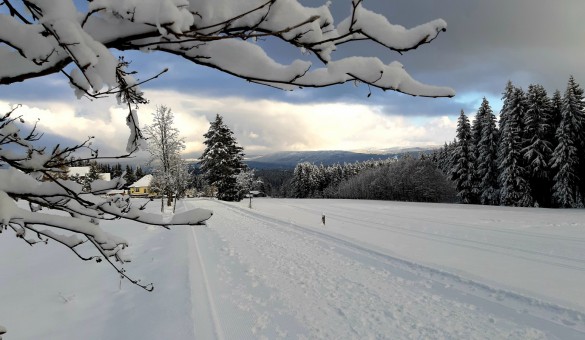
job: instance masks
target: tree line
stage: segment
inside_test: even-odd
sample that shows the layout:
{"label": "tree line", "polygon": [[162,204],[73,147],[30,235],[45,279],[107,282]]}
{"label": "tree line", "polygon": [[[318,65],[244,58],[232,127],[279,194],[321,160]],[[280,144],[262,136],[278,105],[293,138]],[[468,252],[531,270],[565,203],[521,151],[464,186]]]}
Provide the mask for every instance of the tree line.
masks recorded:
{"label": "tree line", "polygon": [[386,160],[373,160],[361,162],[338,164],[330,166],[317,165],[306,162],[300,163],[296,166],[288,186],[292,188],[284,197],[307,198],[331,198],[388,200],[430,202],[454,202],[456,193],[454,186],[437,167],[435,162],[429,157],[422,154],[415,156],[407,154],[399,158],[390,158]]}
{"label": "tree line", "polygon": [[433,158],[439,168],[455,183],[458,199],[461,203],[526,207],[555,207],[570,208],[583,207],[585,203],[585,105],[582,88],[571,75],[563,96],[558,89],[550,98],[542,85],[531,84],[526,91],[508,82],[503,94],[503,105],[498,122],[486,98],[484,98],[472,124],[462,110],[458,120],[456,139],[433,154]]}
{"label": "tree line", "polygon": [[387,160],[370,160],[362,162],[347,163],[341,164],[338,163],[330,166],[318,165],[308,162],[302,162],[297,165],[293,172],[293,176],[291,185],[292,189],[291,196],[297,198],[306,198],[325,197],[327,189],[337,185],[343,181],[356,175],[367,169],[376,168],[394,161],[392,158]]}
{"label": "tree line", "polygon": [[82,184],[86,185],[87,182],[91,183],[93,181],[99,179],[99,173],[109,173],[111,178],[123,177],[126,183],[126,188],[130,185],[137,181],[147,174],[140,165],[134,167],[128,164],[124,167],[119,163],[112,164],[106,163],[102,163],[85,159],[78,160],[74,157],[71,157],[70,167],[90,167],[88,175],[83,179],[79,178],[79,176],[68,176],[68,178],[76,181]]}

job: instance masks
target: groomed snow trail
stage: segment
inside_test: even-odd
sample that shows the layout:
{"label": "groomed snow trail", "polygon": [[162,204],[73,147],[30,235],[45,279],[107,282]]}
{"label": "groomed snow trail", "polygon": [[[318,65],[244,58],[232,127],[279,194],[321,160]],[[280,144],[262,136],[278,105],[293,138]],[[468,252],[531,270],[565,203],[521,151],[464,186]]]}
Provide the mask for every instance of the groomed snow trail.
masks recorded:
{"label": "groomed snow trail", "polygon": [[585,335],[581,313],[484,284],[384,254],[371,247],[332,235],[325,229],[310,228],[228,204],[212,201],[187,202],[187,204],[213,209],[215,214],[208,222],[208,228],[194,230],[201,247],[198,255],[207,271],[205,280],[214,289],[217,318],[230,321],[222,331],[226,338],[257,338],[392,339],[426,338],[439,339],[582,339]]}
{"label": "groomed snow trail", "polygon": [[201,254],[200,248],[195,229],[191,229],[191,254],[190,275],[192,294],[191,300],[194,308],[193,316],[194,324],[194,334],[201,338],[210,339],[214,338],[220,340],[224,340],[223,329],[217,311],[214,294],[209,282],[206,265]]}
{"label": "groomed snow trail", "polygon": [[[150,293],[124,282],[107,265],[80,261],[65,248],[53,243],[31,247],[9,233],[0,236],[0,323],[8,329],[6,339],[111,339],[115,340],[142,339],[445,339],[585,339],[585,209],[557,210],[340,200],[255,199],[251,211],[246,202],[228,203],[208,200],[190,199],[178,203],[177,212],[193,207],[211,208],[215,213],[206,226],[178,226],[169,230],[122,220],[104,221],[104,228],[128,239],[133,260],[123,266],[132,276],[154,284],[156,288]],[[156,213],[160,206],[150,203],[146,211]],[[322,212],[328,217],[326,227],[321,226]],[[91,246],[83,249],[91,255]]]}

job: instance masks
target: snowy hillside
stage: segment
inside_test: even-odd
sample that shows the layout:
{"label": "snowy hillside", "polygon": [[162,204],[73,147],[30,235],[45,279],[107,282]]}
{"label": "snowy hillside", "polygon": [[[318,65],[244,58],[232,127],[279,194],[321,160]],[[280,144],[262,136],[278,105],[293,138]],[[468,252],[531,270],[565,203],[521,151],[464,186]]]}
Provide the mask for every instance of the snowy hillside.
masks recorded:
{"label": "snowy hillside", "polygon": [[[585,223],[585,210],[557,210],[340,200],[300,200],[254,199],[252,211],[245,202],[229,204],[206,200],[189,200],[179,203],[179,210],[194,206],[213,209],[215,213],[206,227],[178,227],[170,231],[118,221],[105,222],[103,226],[129,239],[135,260],[125,268],[133,275],[155,283],[155,292],[149,293],[119,280],[112,270],[103,264],[83,263],[56,244],[31,247],[3,233],[0,238],[0,324],[8,329],[5,339],[252,339],[260,338],[359,339],[453,338],[460,339],[581,339],[585,337]],[[326,215],[326,226],[321,225],[322,214]]]}
{"label": "snowy hillside", "polygon": [[291,151],[287,152],[279,152],[252,158],[245,162],[252,168],[265,169],[293,168],[299,163],[304,162],[308,162],[317,164],[330,165],[338,163],[342,164],[345,162],[350,163],[357,162],[361,162],[369,160],[384,160],[396,156],[396,154],[383,154],[361,153],[346,151]]}

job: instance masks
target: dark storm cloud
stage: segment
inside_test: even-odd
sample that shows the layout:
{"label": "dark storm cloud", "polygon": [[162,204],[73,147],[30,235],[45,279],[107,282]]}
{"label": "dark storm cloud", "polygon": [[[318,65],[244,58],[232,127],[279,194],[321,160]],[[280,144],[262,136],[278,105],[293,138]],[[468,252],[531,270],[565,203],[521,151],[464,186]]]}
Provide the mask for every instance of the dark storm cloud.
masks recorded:
{"label": "dark storm cloud", "polygon": [[367,0],[365,6],[384,14],[394,23],[410,27],[438,18],[444,18],[448,23],[448,30],[432,43],[401,56],[386,54],[380,57],[386,61],[395,58],[403,63],[413,76],[429,83],[446,84],[455,88],[459,92],[483,92],[494,95],[501,92],[508,78],[522,87],[534,82],[540,83],[550,90],[564,87],[570,74],[574,74],[578,81],[585,82],[585,70],[582,66],[585,55],[585,22],[581,19],[585,10],[585,0],[562,0],[558,1],[540,0],[429,0],[395,1]]}
{"label": "dark storm cloud", "polygon": [[[578,82],[585,83],[585,70],[582,66],[585,59],[585,22],[580,17],[585,11],[585,0],[562,0],[558,1],[540,0],[418,0],[404,1],[366,0],[363,6],[387,16],[392,23],[412,27],[441,17],[448,22],[449,29],[433,42],[401,55],[370,44],[357,43],[344,46],[334,53],[334,59],[352,55],[376,55],[386,62],[399,60],[416,79],[430,84],[451,86],[466,100],[457,99],[436,101],[373,91],[373,96],[367,99],[368,89],[363,86],[355,88],[351,84],[324,89],[305,89],[293,94],[253,84],[213,70],[195,66],[171,56],[163,56],[164,64],[171,66],[168,75],[147,85],[156,88],[171,88],[184,92],[217,96],[232,95],[279,100],[295,103],[338,101],[381,104],[388,107],[384,111],[390,114],[404,114],[428,116],[451,114],[456,116],[460,109],[471,111],[477,109],[465,102],[470,94],[478,95],[478,101],[484,96],[498,99],[507,81],[511,80],[518,86],[526,87],[531,83],[540,83],[550,91],[564,88],[569,75],[573,74]],[[266,47],[274,58],[281,62],[287,62],[301,56],[298,50],[283,46],[277,42],[267,42]],[[332,10],[338,22],[349,14],[349,1],[333,1]],[[317,6],[325,2],[303,1],[305,5]]]}
{"label": "dark storm cloud", "polygon": [[[345,102],[382,105],[386,114],[404,114],[426,116],[457,115],[458,110],[473,111],[475,103],[483,97],[499,98],[507,81],[511,80],[518,86],[526,87],[531,83],[541,83],[551,92],[556,89],[564,90],[569,75],[573,74],[578,82],[585,84],[585,20],[581,19],[585,9],[585,0],[412,0],[408,1],[366,0],[363,6],[386,16],[392,23],[412,27],[439,18],[448,21],[448,30],[431,43],[402,55],[371,44],[357,43],[345,45],[333,54],[334,60],[351,55],[376,55],[385,62],[399,60],[416,79],[429,84],[451,86],[459,93],[455,99],[428,100],[373,90],[372,96],[368,98],[369,89],[363,85],[357,88],[350,84],[321,89],[306,89],[291,93],[249,83],[212,69],[197,66],[173,55],[158,53],[124,52],[127,60],[132,60],[131,69],[139,70],[141,78],[146,78],[168,67],[170,71],[162,77],[143,85],[147,89],[174,89],[186,94],[213,96],[236,96],[284,101],[293,103]],[[30,99],[73,100],[72,91],[62,77],[52,76],[0,88],[0,99],[26,103]],[[284,63],[303,57],[298,50],[274,39],[262,43],[274,59]],[[337,0],[332,2],[331,8],[337,23],[349,14],[350,0]],[[325,1],[305,0],[304,5],[321,6]],[[151,98],[151,100],[164,102],[164,98]],[[472,95],[478,98],[474,101],[470,99]],[[321,67],[317,62],[314,67]]]}

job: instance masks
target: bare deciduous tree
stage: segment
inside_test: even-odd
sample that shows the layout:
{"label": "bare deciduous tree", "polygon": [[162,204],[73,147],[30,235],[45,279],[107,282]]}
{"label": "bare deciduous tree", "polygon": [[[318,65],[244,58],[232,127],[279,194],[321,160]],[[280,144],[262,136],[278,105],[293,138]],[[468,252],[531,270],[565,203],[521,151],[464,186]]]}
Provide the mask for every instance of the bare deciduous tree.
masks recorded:
{"label": "bare deciduous tree", "polygon": [[153,124],[145,127],[144,131],[147,137],[148,151],[151,156],[149,163],[155,166],[155,170],[154,177],[156,178],[157,188],[161,195],[161,213],[164,208],[164,198],[166,195],[168,207],[172,205],[174,195],[180,192],[185,185],[186,178],[183,174],[185,165],[181,158],[181,153],[185,148],[185,140],[179,136],[179,130],[174,125],[174,115],[170,108],[163,106],[159,106],[153,114]]}

